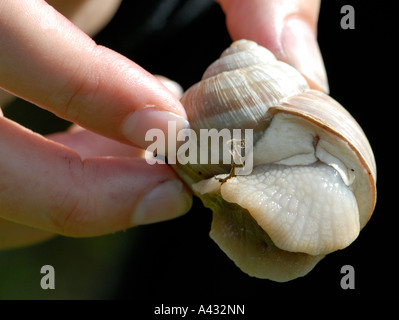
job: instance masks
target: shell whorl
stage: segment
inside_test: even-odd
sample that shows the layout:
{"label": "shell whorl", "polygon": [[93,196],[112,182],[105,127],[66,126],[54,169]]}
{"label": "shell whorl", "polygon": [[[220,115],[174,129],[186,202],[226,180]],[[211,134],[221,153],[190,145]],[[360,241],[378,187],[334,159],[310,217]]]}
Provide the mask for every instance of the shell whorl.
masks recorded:
{"label": "shell whorl", "polygon": [[222,53],[221,57],[209,66],[205,72],[201,81],[186,91],[181,100],[187,112],[188,119],[193,130],[197,131],[202,128],[228,129],[241,128],[249,128],[254,129],[254,142],[258,138],[257,133],[263,131],[268,126],[267,112],[270,107],[281,103],[284,99],[306,91],[309,87],[304,78],[292,67],[277,60],[271,52],[253,42],[245,40],[241,40],[234,43]]}
{"label": "shell whorl", "polygon": [[220,58],[211,64],[205,71],[202,77],[202,80],[209,78],[223,72],[244,68],[253,65],[262,63],[266,63],[273,64],[277,62],[275,56],[268,50],[258,45],[254,42],[243,40],[235,42],[221,54]]}

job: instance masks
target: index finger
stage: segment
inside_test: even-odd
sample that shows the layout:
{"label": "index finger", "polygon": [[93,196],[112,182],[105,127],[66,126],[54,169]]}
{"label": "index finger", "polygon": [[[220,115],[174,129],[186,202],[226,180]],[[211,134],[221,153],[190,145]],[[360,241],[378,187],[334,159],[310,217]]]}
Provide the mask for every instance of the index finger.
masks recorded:
{"label": "index finger", "polygon": [[74,122],[95,132],[123,142],[131,142],[142,147],[146,145],[144,141],[145,133],[149,128],[166,129],[167,120],[174,120],[182,126],[186,126],[184,110],[177,98],[149,73],[133,62],[110,49],[100,46],[45,2],[40,0],[24,1],[4,0],[0,5],[0,87],[51,111],[61,117]]}

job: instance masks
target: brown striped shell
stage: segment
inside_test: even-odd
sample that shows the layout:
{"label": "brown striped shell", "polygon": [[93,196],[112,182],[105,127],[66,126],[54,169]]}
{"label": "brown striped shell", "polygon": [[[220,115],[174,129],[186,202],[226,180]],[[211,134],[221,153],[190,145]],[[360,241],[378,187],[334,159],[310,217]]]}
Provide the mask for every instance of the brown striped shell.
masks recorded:
{"label": "brown striped shell", "polygon": [[345,247],[355,240],[361,228],[365,226],[373,211],[376,199],[376,167],[372,150],[364,133],[352,116],[337,102],[323,93],[309,89],[305,79],[293,68],[277,59],[266,49],[251,41],[241,40],[232,44],[205,72],[202,80],[186,91],[181,100],[186,110],[191,127],[200,136],[200,129],[253,129],[253,170],[250,175],[242,176],[229,175],[231,165],[222,164],[177,164],[174,168],[193,190],[213,212],[211,236],[228,256],[245,272],[253,276],[280,281],[287,281],[306,274],[328,253]]}

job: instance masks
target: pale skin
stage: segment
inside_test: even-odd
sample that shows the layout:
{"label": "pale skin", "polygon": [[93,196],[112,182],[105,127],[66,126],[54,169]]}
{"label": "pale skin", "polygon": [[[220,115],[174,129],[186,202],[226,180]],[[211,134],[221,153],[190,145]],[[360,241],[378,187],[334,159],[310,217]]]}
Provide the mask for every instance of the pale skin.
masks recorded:
{"label": "pale skin", "polygon": [[[27,245],[46,240],[57,234],[80,237],[95,236],[126,229],[139,224],[168,220],[188,212],[191,205],[191,196],[172,169],[165,165],[148,165],[143,157],[145,147],[150,143],[144,140],[146,130],[152,128],[166,129],[168,120],[174,119],[184,125],[186,114],[178,99],[180,93],[178,85],[165,78],[153,76],[132,61],[109,49],[96,44],[90,37],[108,23],[120,4],[120,0],[48,0],[54,7],[41,0],[20,1],[5,0],[0,2],[0,88],[29,101],[75,124],[69,131],[45,137],[40,136],[5,118],[0,111],[0,249]],[[256,41],[272,50],[279,58],[296,66],[306,77],[314,88],[328,91],[327,80],[315,37],[320,1],[218,0],[226,16],[227,27],[233,40],[244,38]],[[296,38],[291,30],[305,29]],[[154,210],[155,203],[164,210]],[[302,37],[307,46],[296,40]],[[156,187],[158,192],[148,196]]]}

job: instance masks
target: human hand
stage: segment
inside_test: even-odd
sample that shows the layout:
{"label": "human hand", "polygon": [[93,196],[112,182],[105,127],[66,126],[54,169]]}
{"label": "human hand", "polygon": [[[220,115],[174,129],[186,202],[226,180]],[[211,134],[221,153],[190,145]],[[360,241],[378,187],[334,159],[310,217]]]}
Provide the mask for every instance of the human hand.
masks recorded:
{"label": "human hand", "polygon": [[[85,33],[92,37],[98,33],[102,28],[108,24],[120,6],[122,0],[46,0],[46,2],[55,8],[59,12],[72,22]],[[0,106],[4,107],[9,103],[14,100],[15,96],[5,91],[0,89]]]}
{"label": "human hand", "polygon": [[233,40],[246,39],[255,41],[272,51],[278,59],[286,62],[293,66],[304,75],[311,87],[328,93],[329,89],[325,68],[316,38],[318,17],[320,5],[320,0],[294,0],[290,1],[282,0],[217,0],[221,6],[226,15],[226,22],[229,33]]}
{"label": "human hand", "polygon": [[173,171],[166,165],[148,165],[143,156],[143,149],[149,143],[144,138],[148,129],[158,128],[166,132],[168,119],[176,121],[178,129],[187,125],[185,112],[179,101],[160,81],[131,61],[111,50],[97,45],[85,34],[46,3],[39,0],[23,1],[5,0],[0,3],[0,87],[91,131],[80,130],[52,136],[51,140],[30,131],[0,115],[0,248],[23,245],[51,237],[53,233],[71,236],[95,236],[128,228],[135,225],[165,220],[184,214],[191,207],[191,196]]}

